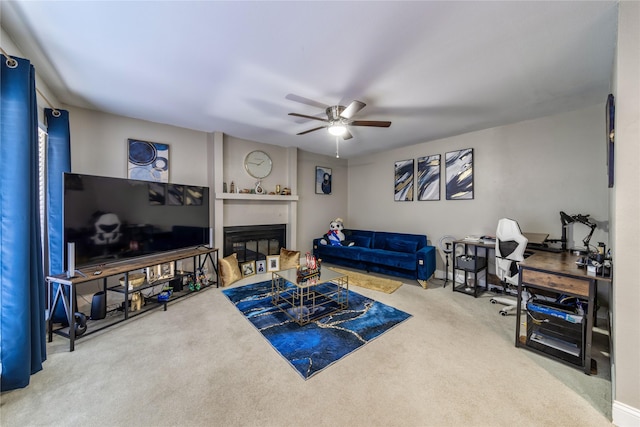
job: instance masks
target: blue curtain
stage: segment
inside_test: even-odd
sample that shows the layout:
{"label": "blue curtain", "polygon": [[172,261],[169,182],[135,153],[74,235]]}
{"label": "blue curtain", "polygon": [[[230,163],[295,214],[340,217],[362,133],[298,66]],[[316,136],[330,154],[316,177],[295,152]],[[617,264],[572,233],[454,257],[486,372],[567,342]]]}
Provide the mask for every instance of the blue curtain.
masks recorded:
{"label": "blue curtain", "polygon": [[47,149],[47,208],[49,253],[49,270],[50,276],[66,272],[66,266],[64,262],[64,244],[63,205],[63,193],[64,189],[63,174],[71,171],[69,114],[65,110],[54,110],[47,108],[45,112],[48,136]]}
{"label": "blue curtain", "polygon": [[[48,248],[48,266],[49,276],[66,272],[66,265],[64,261],[64,226],[63,219],[64,184],[63,177],[65,172],[71,172],[69,113],[64,110],[54,110],[47,108],[45,112],[48,136],[47,147],[47,214]],[[63,303],[60,299],[52,312],[53,322],[66,324],[68,323]],[[58,284],[55,284],[51,294],[56,295]],[[73,311],[76,307],[74,301]]]}
{"label": "blue curtain", "polygon": [[1,69],[0,114],[0,180],[2,187],[0,194],[1,220],[0,237],[0,331],[1,391],[9,390],[28,386],[30,375],[42,370],[42,363],[46,358],[45,293],[41,237],[39,222],[38,163],[38,132],[35,81],[35,71],[28,60],[13,58],[17,66],[12,66],[11,60],[0,56]]}

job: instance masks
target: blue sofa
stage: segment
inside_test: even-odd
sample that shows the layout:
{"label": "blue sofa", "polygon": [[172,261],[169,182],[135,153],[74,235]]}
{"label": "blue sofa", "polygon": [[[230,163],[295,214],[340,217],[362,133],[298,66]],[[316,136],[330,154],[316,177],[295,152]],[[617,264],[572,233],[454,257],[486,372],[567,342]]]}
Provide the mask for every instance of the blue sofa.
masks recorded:
{"label": "blue sofa", "polygon": [[417,280],[425,287],[426,282],[434,273],[436,266],[436,254],[435,247],[427,245],[427,237],[423,235],[359,230],[343,230],[347,241],[353,241],[355,246],[338,246],[324,245],[320,243],[321,237],[313,240],[313,252],[316,258],[325,262],[367,271],[380,273]]}

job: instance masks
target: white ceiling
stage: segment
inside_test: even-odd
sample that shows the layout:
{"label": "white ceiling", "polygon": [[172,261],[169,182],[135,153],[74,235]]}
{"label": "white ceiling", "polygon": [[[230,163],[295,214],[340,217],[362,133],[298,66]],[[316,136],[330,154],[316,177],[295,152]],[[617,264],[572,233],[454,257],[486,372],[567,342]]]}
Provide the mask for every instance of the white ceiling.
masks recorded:
{"label": "white ceiling", "polygon": [[296,146],[309,151],[333,156],[336,142],[324,129],[301,136],[295,134],[319,126],[321,122],[288,116],[289,111],[325,118],[324,107],[359,100],[368,104],[354,119],[393,121],[390,128],[352,127],[353,139],[340,143],[340,156],[346,158],[604,103],[610,88],[617,28],[617,1],[482,2],[446,1],[403,2],[395,1],[282,1],[173,1],[1,1],[2,26],[62,103],[208,132],[219,131],[240,138],[283,146]]}

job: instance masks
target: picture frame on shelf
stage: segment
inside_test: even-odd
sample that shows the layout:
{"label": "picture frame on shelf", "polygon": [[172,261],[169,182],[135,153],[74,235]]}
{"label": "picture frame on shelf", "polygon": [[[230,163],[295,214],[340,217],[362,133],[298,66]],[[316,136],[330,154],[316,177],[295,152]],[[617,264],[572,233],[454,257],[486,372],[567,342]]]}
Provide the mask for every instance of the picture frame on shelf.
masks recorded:
{"label": "picture frame on shelf", "polygon": [[315,194],[323,194],[330,195],[332,191],[332,169],[328,167],[322,166],[316,166],[315,183]]}
{"label": "picture frame on shelf", "polygon": [[267,267],[267,272],[275,272],[280,270],[280,256],[278,255],[269,255],[266,257]]}
{"label": "picture frame on shelf", "polygon": [[153,283],[158,280],[157,271],[156,266],[150,266],[145,268],[146,279],[149,284]]}
{"label": "picture frame on shelf", "polygon": [[165,263],[159,264],[155,266],[156,270],[155,275],[156,273],[156,280],[170,279],[175,276],[175,266],[173,262],[168,262],[170,263]]}
{"label": "picture frame on shelf", "polygon": [[252,276],[256,274],[256,262],[254,261],[246,261],[248,262],[241,263],[240,267],[243,277],[243,278]]}

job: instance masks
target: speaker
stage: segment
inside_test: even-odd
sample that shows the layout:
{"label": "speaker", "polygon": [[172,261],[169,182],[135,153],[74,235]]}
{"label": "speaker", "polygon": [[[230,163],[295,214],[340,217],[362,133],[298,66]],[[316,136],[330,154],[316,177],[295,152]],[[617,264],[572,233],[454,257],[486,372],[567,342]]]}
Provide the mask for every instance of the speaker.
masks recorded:
{"label": "speaker", "polygon": [[86,332],[87,328],[87,321],[86,317],[83,313],[79,312],[75,312],[77,313],[74,313],[75,319],[75,336],[78,337],[82,335]]}
{"label": "speaker", "polygon": [[106,318],[106,300],[104,291],[100,291],[95,293],[92,300],[91,313],[91,320],[102,319]]}
{"label": "speaker", "polygon": [[71,242],[67,242],[67,278],[71,278],[75,276],[75,243]]}

